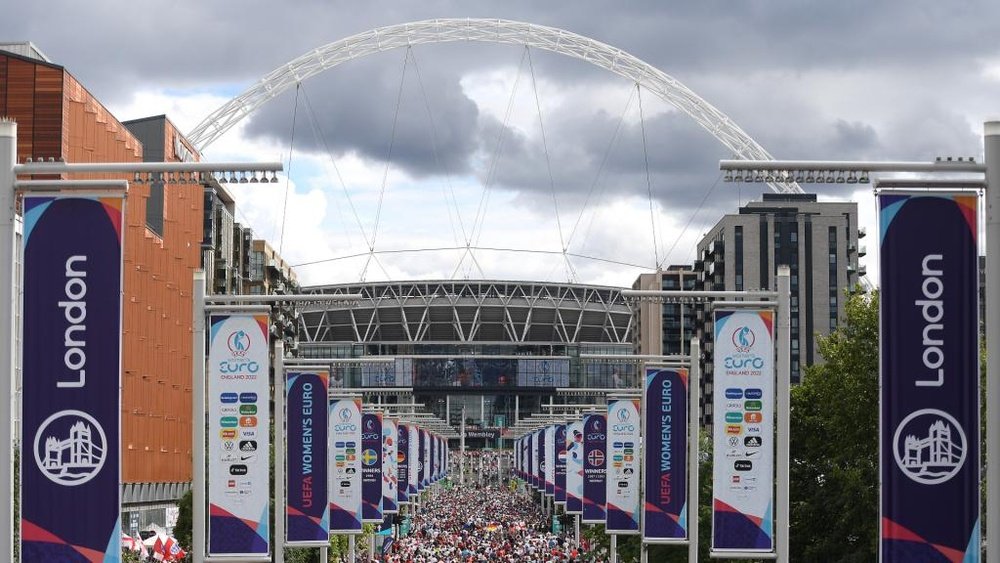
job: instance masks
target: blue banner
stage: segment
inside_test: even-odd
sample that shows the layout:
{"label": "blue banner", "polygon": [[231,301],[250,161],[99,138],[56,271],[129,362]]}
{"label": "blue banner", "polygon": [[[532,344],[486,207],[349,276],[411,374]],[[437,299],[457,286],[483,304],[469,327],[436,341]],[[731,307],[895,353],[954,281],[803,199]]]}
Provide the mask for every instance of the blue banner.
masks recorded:
{"label": "blue banner", "polygon": [[419,493],[426,489],[429,463],[428,450],[428,439],[426,429],[418,428],[418,450],[417,454],[418,458],[417,489]]}
{"label": "blue banner", "polygon": [[980,448],[978,276],[978,200],[975,194],[919,193],[906,196],[897,192],[879,195],[881,254],[880,336],[881,348],[881,514],[880,553],[883,562],[929,561],[974,563],[980,561]]}
{"label": "blue banner", "polygon": [[362,522],[367,523],[382,522],[384,516],[382,512],[382,413],[363,413],[362,419],[361,455],[362,469]]}
{"label": "blue banner", "polygon": [[566,490],[566,435],[567,425],[558,423],[555,427],[555,456],[554,479],[554,500],[555,504],[565,504],[567,499]]}
{"label": "blue banner", "polygon": [[593,524],[604,524],[606,519],[606,467],[607,418],[605,414],[594,413],[586,415],[584,419],[584,438],[583,445],[584,465],[583,488],[583,510],[581,522]]}
{"label": "blue banner", "polygon": [[21,499],[21,561],[65,561],[98,560],[120,557],[120,425],[122,246],[123,197],[48,197],[24,196],[23,263],[23,331]]}
{"label": "blue banner", "polygon": [[644,488],[643,541],[647,543],[667,542],[687,539],[687,462],[688,370],[654,367],[646,367],[644,398],[644,432],[646,448],[644,458]]}
{"label": "blue banner", "polygon": [[331,532],[337,534],[358,534],[362,532],[363,503],[362,496],[362,461],[361,457],[362,435],[362,407],[360,399],[342,398],[330,402],[330,419],[332,452],[330,497],[331,521]]}
{"label": "blue banner", "polygon": [[397,426],[398,432],[397,459],[397,497],[399,505],[409,504],[409,456],[410,448],[409,443],[410,429],[408,424],[400,422]]}
{"label": "blue banner", "polygon": [[329,373],[325,371],[288,371],[286,378],[287,479],[286,532],[286,543],[329,541],[328,462],[328,413],[327,400]]}

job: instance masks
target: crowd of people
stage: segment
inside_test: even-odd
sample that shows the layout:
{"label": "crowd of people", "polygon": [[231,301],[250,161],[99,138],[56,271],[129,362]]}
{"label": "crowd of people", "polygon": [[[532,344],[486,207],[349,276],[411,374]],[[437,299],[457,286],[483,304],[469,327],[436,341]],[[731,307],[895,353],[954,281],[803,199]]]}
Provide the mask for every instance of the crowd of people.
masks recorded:
{"label": "crowd of people", "polygon": [[537,505],[525,495],[516,492],[507,486],[470,484],[464,487],[458,486],[442,491],[424,502],[414,520],[414,525],[410,534],[396,541],[382,560],[386,563],[467,563],[489,562],[550,563],[604,561],[579,549],[563,534],[554,534],[549,531],[550,523]]}

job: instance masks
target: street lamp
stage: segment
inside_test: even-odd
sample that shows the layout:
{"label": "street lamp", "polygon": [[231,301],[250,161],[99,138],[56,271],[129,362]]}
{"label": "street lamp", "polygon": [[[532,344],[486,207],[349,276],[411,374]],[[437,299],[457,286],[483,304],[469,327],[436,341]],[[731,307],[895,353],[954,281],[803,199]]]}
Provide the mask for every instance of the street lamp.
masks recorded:
{"label": "street lamp", "polygon": [[[806,183],[836,183],[841,174],[847,174],[846,184],[869,183],[871,174],[886,173],[973,175],[973,179],[935,179],[921,182],[919,186],[957,189],[986,188],[986,334],[987,362],[987,421],[986,436],[1000,436],[1000,367],[1000,121],[984,122],[984,163],[977,163],[974,158],[944,157],[931,162],[890,161],[886,162],[789,160],[783,161],[748,160],[720,160],[720,169],[725,172],[725,181],[750,181],[768,173],[784,178],[790,175],[799,182],[803,175]],[[991,542],[990,551],[1000,551],[997,546],[1000,535],[1000,447],[986,444],[987,482],[985,536]],[[915,183],[895,179],[876,182],[879,187],[916,187]],[[778,543],[778,558],[787,561],[788,545],[786,539]]]}
{"label": "street lamp", "polygon": [[[210,163],[206,162],[164,163],[139,162],[127,163],[68,163],[60,161],[28,161],[17,165],[17,125],[12,119],[0,118],[0,332],[5,332],[0,340],[0,358],[4,358],[0,373],[0,389],[9,412],[15,412],[14,374],[16,369],[15,338],[15,315],[17,299],[16,260],[18,255],[16,246],[17,208],[16,194],[20,191],[44,189],[49,190],[92,190],[97,183],[106,186],[120,185],[122,180],[102,180],[97,182],[85,180],[17,180],[18,176],[53,175],[109,174],[131,176],[140,183],[156,181],[164,177],[186,183],[206,181],[208,177],[245,178],[271,175],[271,183],[282,168],[281,163]],[[13,416],[0,417],[0,494],[12,503],[14,498],[13,477]],[[13,560],[14,547],[13,543],[14,515],[12,510],[0,510],[0,560]]]}

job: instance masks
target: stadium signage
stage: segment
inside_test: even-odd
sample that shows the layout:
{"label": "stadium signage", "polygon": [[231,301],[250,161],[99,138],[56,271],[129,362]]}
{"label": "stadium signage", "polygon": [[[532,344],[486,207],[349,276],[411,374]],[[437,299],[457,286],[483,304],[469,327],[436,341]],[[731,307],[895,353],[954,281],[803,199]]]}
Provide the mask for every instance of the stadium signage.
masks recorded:
{"label": "stadium signage", "polygon": [[639,430],[640,408],[640,400],[634,399],[609,400],[607,410],[608,420],[618,421],[607,434],[606,445],[606,453],[613,463],[607,468],[606,483],[606,529],[608,533],[621,534],[637,534],[641,531],[639,523],[641,507],[640,482],[640,467],[638,451],[641,444],[641,438]]}

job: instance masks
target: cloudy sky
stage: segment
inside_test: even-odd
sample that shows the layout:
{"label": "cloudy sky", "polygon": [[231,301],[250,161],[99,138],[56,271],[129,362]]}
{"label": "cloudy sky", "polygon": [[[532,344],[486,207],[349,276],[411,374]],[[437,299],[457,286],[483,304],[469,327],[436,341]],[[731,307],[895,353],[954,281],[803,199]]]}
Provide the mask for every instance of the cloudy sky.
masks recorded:
{"label": "cloudy sky", "polygon": [[[638,273],[663,265],[692,263],[696,242],[720,217],[761,194],[766,185],[722,183],[717,162],[732,153],[687,115],[646,90],[601,68],[562,55],[520,46],[459,42],[392,50],[347,61],[284,92],[209,146],[204,153],[209,160],[281,160],[290,174],[279,184],[235,186],[240,219],[279,249],[307,284],[381,280],[470,278],[520,279],[630,285]],[[726,114],[776,158],[926,160],[942,155],[982,157],[981,122],[1000,117],[1000,43],[995,32],[1000,6],[996,1],[764,2],[677,1],[577,2],[476,1],[368,2],[240,0],[160,2],[61,1],[14,2],[0,19],[0,41],[29,40],[73,74],[121,120],[166,113],[183,131],[190,131],[210,113],[278,67],[314,49],[375,28],[431,18],[502,18],[565,29],[623,50],[669,74]],[[858,201],[863,223],[875,232],[871,188],[852,191],[818,187],[820,198]],[[868,270],[875,275],[875,242],[869,237]]]}

